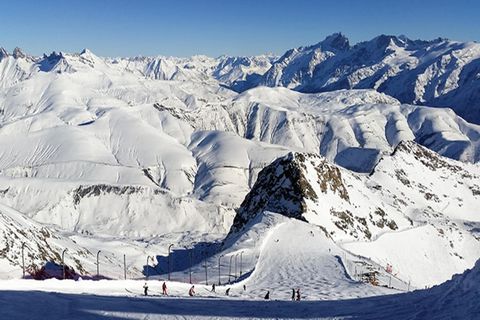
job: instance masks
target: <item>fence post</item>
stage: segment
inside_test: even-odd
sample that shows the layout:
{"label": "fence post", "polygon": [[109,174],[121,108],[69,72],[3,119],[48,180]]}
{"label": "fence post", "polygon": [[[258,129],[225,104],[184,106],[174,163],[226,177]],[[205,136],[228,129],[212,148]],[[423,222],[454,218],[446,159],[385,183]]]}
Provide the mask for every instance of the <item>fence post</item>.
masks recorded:
{"label": "fence post", "polygon": [[123,257],[124,267],[124,279],[125,281],[127,277],[126,276],[126,256],[124,253]]}
{"label": "fence post", "polygon": [[96,260],[97,264],[96,262],[97,266],[97,278],[99,278],[99,255],[101,252],[101,250],[98,250]]}
{"label": "fence post", "polygon": [[22,265],[23,277],[21,278],[25,278],[25,267],[24,252],[25,245],[26,245],[24,241],[22,244]]}
{"label": "fence post", "polygon": [[65,264],[64,259],[64,255],[67,250],[67,248],[65,248],[62,252],[62,258],[63,274],[63,280],[65,280],[66,275]]}
{"label": "fence post", "polygon": [[207,259],[205,255],[205,261],[204,259],[205,267],[205,284],[208,285],[208,275],[207,271],[208,273],[207,268],[208,268],[207,263]]}

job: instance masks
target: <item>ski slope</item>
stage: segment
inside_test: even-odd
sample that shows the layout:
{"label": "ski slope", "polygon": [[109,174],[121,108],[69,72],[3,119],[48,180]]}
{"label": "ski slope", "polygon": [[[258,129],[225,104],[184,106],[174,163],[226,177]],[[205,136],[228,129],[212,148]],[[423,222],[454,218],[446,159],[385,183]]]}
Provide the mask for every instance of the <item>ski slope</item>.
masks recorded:
{"label": "ski slope", "polygon": [[[478,284],[479,268],[478,262],[475,267],[441,285],[428,290],[374,297],[335,300],[299,301],[287,301],[274,299],[266,301],[259,297],[249,299],[211,294],[196,285],[198,294],[194,297],[185,296],[190,285],[168,282],[171,294],[181,294],[173,297],[144,297],[126,292],[125,287],[131,287],[140,291],[144,281],[84,281],[78,282],[53,280],[38,282],[24,280],[0,281],[0,299],[3,303],[2,315],[9,318],[47,319],[146,319],[222,319],[226,318],[245,319],[285,319],[289,318],[346,319],[475,319],[480,310],[477,303],[480,293]],[[160,290],[161,283],[149,281],[151,290]]]}

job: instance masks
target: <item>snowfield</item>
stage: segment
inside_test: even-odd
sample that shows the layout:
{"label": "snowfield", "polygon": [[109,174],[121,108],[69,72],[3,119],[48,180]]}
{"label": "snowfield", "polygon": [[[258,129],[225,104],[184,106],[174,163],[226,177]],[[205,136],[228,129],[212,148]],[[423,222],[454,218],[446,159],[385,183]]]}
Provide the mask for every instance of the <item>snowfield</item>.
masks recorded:
{"label": "snowfield", "polygon": [[[476,319],[480,311],[477,301],[480,295],[478,286],[479,268],[478,263],[475,268],[455,277],[446,283],[428,290],[382,296],[339,300],[319,300],[287,301],[275,299],[267,302],[260,297],[227,297],[221,294],[208,293],[205,288],[196,286],[198,295],[194,297],[177,296],[173,297],[144,297],[126,292],[124,288],[137,288],[143,285],[143,281],[84,281],[78,282],[51,280],[39,282],[24,280],[0,281],[0,300],[2,304],[2,315],[8,318],[43,319],[173,319],[286,319],[290,318],[311,319]],[[185,295],[188,285],[184,284],[168,282],[171,294]],[[150,289],[160,290],[161,283],[150,281]],[[225,288],[217,287],[217,291]]]}
{"label": "snowfield", "polygon": [[[475,100],[476,83],[463,74],[477,65],[473,59],[479,46],[440,40],[426,43],[383,36],[351,48],[343,36],[335,34],[316,46],[291,50],[280,58],[274,56],[209,58],[201,55],[189,58],[162,57],[102,58],[86,49],[79,54],[57,53],[34,58],[17,48],[12,55],[0,49],[0,297],[3,318],[96,319],[213,318],[426,319],[476,319],[478,310],[480,241],[480,126],[464,120],[452,110],[466,114],[466,105],[449,103]],[[73,280],[31,280],[43,265],[65,265],[74,270]],[[440,77],[432,66],[445,59],[445,50],[459,62],[449,75]],[[371,65],[339,72],[344,62],[363,51],[358,61],[373,61]],[[167,278],[171,297],[160,297],[160,285]],[[303,301],[290,301],[292,289],[300,289]],[[453,108],[437,108],[412,104],[430,102]],[[152,297],[141,296],[147,277]],[[326,65],[335,74],[324,80],[321,75]],[[187,297],[190,282],[196,285],[196,297]],[[476,104],[472,104],[471,120],[476,123]],[[432,82],[443,88],[434,95]],[[210,291],[212,283],[217,283],[216,294]],[[262,299],[268,290],[272,301]],[[404,79],[406,91],[398,90]]]}

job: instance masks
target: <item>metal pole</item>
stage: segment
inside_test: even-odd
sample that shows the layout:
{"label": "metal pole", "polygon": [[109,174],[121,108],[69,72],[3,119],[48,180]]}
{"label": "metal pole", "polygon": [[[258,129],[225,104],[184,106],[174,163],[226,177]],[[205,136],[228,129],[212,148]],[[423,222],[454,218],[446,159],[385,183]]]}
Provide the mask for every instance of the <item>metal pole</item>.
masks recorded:
{"label": "metal pole", "polygon": [[62,259],[63,273],[63,277],[64,281],[66,277],[65,265],[64,260],[64,255],[67,250],[66,247],[62,252]]}
{"label": "metal pole", "polygon": [[240,278],[242,275],[242,260],[243,250],[240,254]]}
{"label": "metal pole", "polygon": [[205,255],[204,265],[205,267],[205,282],[207,286],[208,284],[208,280],[207,265],[207,259]]}
{"label": "metal pole", "polygon": [[148,281],[149,273],[149,264],[150,256],[147,256],[146,271],[146,278]]}
{"label": "metal pole", "polygon": [[171,248],[173,245],[174,244],[170,244],[168,248],[168,280],[170,280],[171,266],[171,259],[170,254]]}
{"label": "metal pole", "polygon": [[234,278],[236,282],[237,276],[237,258],[238,254],[235,255],[234,264]]}
{"label": "metal pole", "polygon": [[218,262],[218,285],[221,285],[221,259],[223,256],[222,254],[220,257],[219,255]]}
{"label": "metal pole", "polygon": [[192,269],[191,271],[192,266],[192,262],[193,248],[189,250],[189,259],[190,257],[189,262],[190,262],[189,267],[189,281],[191,285],[192,283]]}
{"label": "metal pole", "polygon": [[102,250],[98,250],[97,254],[96,258],[97,256],[97,279],[99,276],[99,255],[101,251]]}
{"label": "metal pole", "polygon": [[229,271],[229,279],[228,281],[230,285],[231,282],[230,278],[231,276],[231,267],[233,255],[230,256]]}
{"label": "metal pole", "polygon": [[22,244],[22,263],[23,277],[21,278],[25,278],[25,267],[24,252],[25,245],[26,245],[24,241]]}
{"label": "metal pole", "polygon": [[126,280],[126,256],[124,253],[123,257],[124,265],[124,280]]}

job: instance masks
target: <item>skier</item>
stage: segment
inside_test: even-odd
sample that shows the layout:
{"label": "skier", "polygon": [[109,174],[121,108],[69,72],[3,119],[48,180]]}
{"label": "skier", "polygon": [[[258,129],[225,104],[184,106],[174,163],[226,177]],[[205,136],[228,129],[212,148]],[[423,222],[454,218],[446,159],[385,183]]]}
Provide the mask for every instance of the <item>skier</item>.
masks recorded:
{"label": "skier", "polygon": [[148,294],[148,286],[146,281],[143,287],[144,289],[144,295],[147,296]]}
{"label": "skier", "polygon": [[246,285],[244,283],[243,288],[243,290],[246,291]]}
{"label": "skier", "polygon": [[167,287],[166,282],[163,282],[162,287],[162,292],[165,297],[165,295],[168,296],[167,289]]}
{"label": "skier", "polygon": [[267,292],[264,298],[265,300],[269,300],[270,298],[270,293],[268,289]]}
{"label": "skier", "polygon": [[189,290],[188,294],[190,295],[188,296],[194,296],[195,294],[194,285],[192,285],[192,286]]}
{"label": "skier", "polygon": [[295,290],[296,289],[292,288],[292,292],[291,299],[293,302],[295,299]]}
{"label": "skier", "polygon": [[228,295],[229,297],[230,288],[227,288],[225,293],[227,297]]}
{"label": "skier", "polygon": [[215,289],[215,284],[212,284],[212,287],[211,292],[216,292]]}
{"label": "skier", "polygon": [[300,293],[300,289],[298,288],[297,287],[296,296],[296,301],[300,301],[301,299]]}

